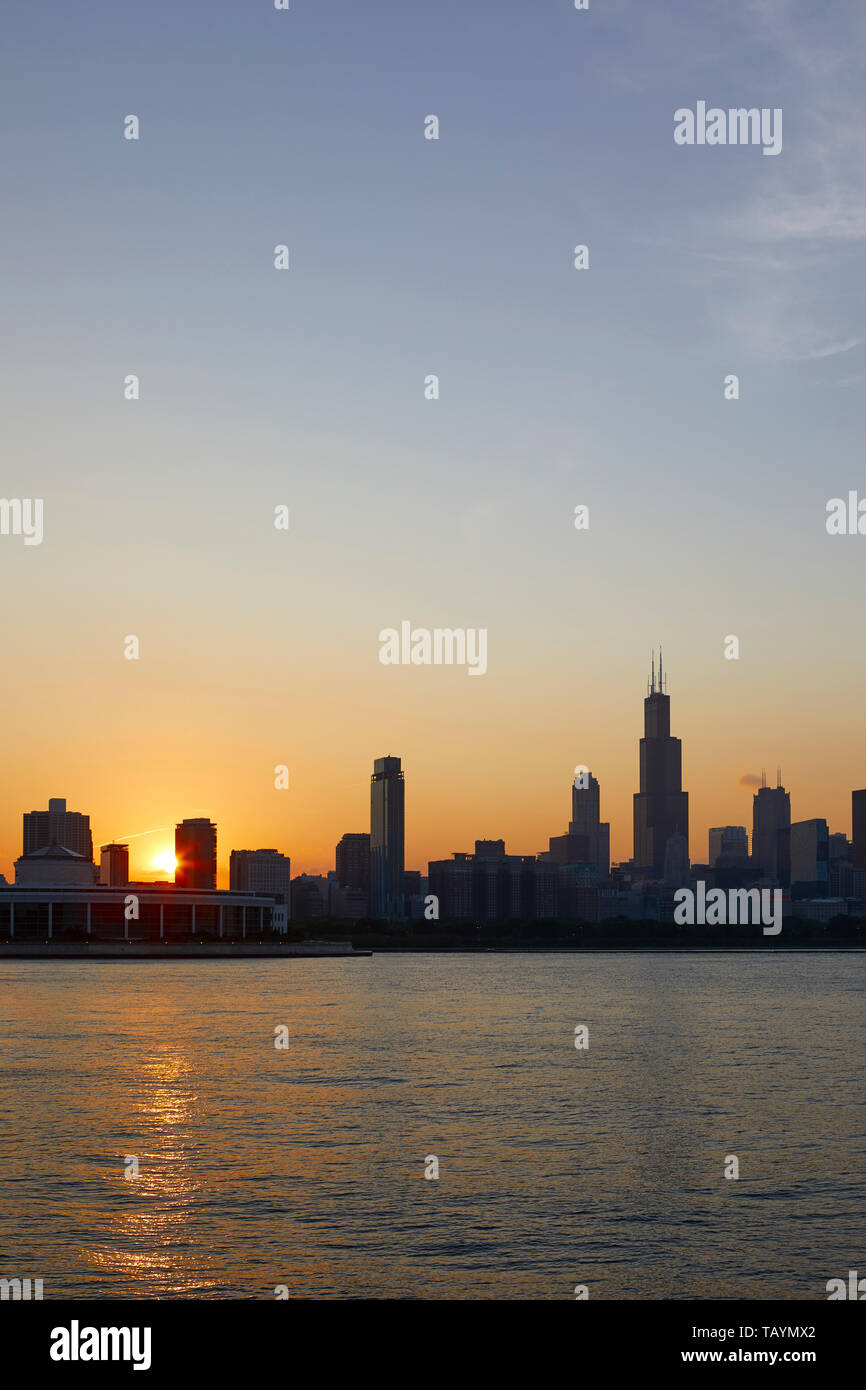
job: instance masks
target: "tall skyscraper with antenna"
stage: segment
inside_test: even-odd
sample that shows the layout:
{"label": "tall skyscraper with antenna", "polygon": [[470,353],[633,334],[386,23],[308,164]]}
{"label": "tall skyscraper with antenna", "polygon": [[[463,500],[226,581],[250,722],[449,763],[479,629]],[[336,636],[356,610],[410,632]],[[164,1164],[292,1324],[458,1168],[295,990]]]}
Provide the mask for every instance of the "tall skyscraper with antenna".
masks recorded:
{"label": "tall skyscraper with antenna", "polygon": [[689,832],[688,793],[682,790],[682,757],[681,740],[670,735],[670,699],[665,688],[662,653],[660,648],[657,680],[654,652],[644,709],[644,736],[640,742],[640,791],[634,795],[634,868],[662,880],[665,867],[665,853],[668,840],[675,835],[683,835],[688,846]]}

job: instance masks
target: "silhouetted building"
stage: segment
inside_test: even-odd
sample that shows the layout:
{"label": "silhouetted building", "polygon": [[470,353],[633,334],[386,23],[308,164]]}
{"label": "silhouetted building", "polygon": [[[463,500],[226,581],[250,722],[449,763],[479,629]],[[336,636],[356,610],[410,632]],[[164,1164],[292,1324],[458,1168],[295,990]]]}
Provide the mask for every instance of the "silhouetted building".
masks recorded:
{"label": "silhouetted building", "polygon": [[361,891],[368,894],[370,886],[370,835],[366,833],[344,833],[337,846],[335,859],[337,879],[341,886]]}
{"label": "silhouetted building", "polygon": [[404,836],[405,832],[405,795],[404,778],[399,757],[389,757],[375,759],[371,783],[370,882],[370,914],[373,918],[390,919],[403,917]]}
{"label": "silhouetted building", "polygon": [[419,895],[421,891],[423,880],[420,871],[412,870],[405,870],[403,876],[402,892],[403,894],[404,908],[409,916],[407,905],[410,899]]}
{"label": "silhouetted building", "polygon": [[450,860],[431,861],[428,867],[428,892],[438,898],[440,919],[485,922],[515,920],[597,920],[598,872],[594,864],[560,865],[547,856],[507,855],[503,840],[476,842],[476,853],[455,852]]}
{"label": "silhouetted building", "polygon": [[291,879],[291,859],[274,849],[254,850],[233,850],[230,854],[230,890],[270,894],[290,909]]}
{"label": "silhouetted building", "polygon": [[606,878],[609,873],[610,859],[610,825],[600,821],[600,786],[596,778],[588,771],[574,778],[572,785],[572,816],[567,834],[550,838],[548,855],[551,860],[561,865],[594,865],[598,877]]}
{"label": "silhouetted building", "polygon": [[418,871],[407,871],[404,875],[404,909],[406,917],[411,920],[424,919],[427,905],[426,900],[428,894],[428,879]]}
{"label": "silhouetted building", "polygon": [[291,884],[292,920],[299,921],[306,921],[329,917],[331,913],[331,895],[333,884],[327,876],[303,874],[295,877]]}
{"label": "silhouetted building", "polygon": [[40,848],[22,856],[15,861],[15,884],[26,886],[91,886],[95,884],[96,870],[92,858],[87,858],[61,845],[52,844]]}
{"label": "silhouetted building", "polygon": [[[831,860],[829,867],[829,893],[831,897],[837,897],[860,900],[866,898],[866,870],[854,868],[851,863],[838,860]],[[866,915],[858,911],[853,915]]]}
{"label": "silhouetted building", "polygon": [[654,659],[644,706],[645,733],[640,742],[640,792],[634,795],[634,869],[654,879],[663,879],[667,841],[675,834],[683,834],[688,844],[689,826],[688,794],[682,790],[682,757],[681,740],[670,735],[670,699],[664,689],[661,651],[657,686]]}
{"label": "silhouetted building", "polygon": [[336,875],[330,890],[328,915],[333,918],[356,922],[368,916],[369,908],[368,894],[362,890],[340,885],[336,882]]}
{"label": "silhouetted building", "polygon": [[866,870],[866,789],[852,791],[852,864],[855,869]]}
{"label": "silhouetted building", "polygon": [[126,886],[129,882],[129,850],[127,844],[111,844],[101,846],[100,857],[99,881],[102,886]]}
{"label": "silhouetted building", "polygon": [[829,834],[826,820],[817,818],[810,820],[793,823],[790,828],[790,869],[792,898],[823,898],[829,895]]}
{"label": "silhouetted building", "polygon": [[63,847],[93,862],[93,846],[88,815],[66,811],[66,798],[51,798],[46,811],[34,811],[23,814],[23,855],[26,856],[34,851],[54,845]]}
{"label": "silhouetted building", "polygon": [[[79,884],[70,879],[45,885],[26,877],[13,887],[0,887],[0,940],[36,940],[92,938],[96,940],[181,941],[278,935],[286,929],[285,908],[266,896],[207,890],[180,890],[173,884],[138,883],[115,887],[93,884],[94,865],[89,863],[91,881]],[[82,872],[88,861],[58,846],[68,868],[75,863]],[[129,888],[134,888],[137,916],[128,915]],[[30,866],[47,855],[42,849],[23,860]]]}
{"label": "silhouetted building", "polygon": [[843,833],[837,832],[829,834],[828,849],[828,856],[830,864],[851,864],[851,843]]}
{"label": "silhouetted building", "polygon": [[560,866],[557,889],[557,917],[561,919],[594,922],[598,920],[599,893],[598,884],[599,874],[597,866],[592,863],[574,863]]}
{"label": "silhouetted building", "polygon": [[709,831],[709,865],[714,867],[720,856],[726,856],[730,859],[748,859],[748,836],[746,828],[741,826],[712,827]]}
{"label": "silhouetted building", "polygon": [[791,822],[790,795],[782,786],[779,777],[776,788],[767,787],[765,782],[753,797],[753,824],[752,853],[755,875],[780,883],[784,882],[784,866],[780,861],[780,852],[784,853],[784,836],[780,842],[779,831],[790,831]]}
{"label": "silhouetted building", "polygon": [[689,883],[690,864],[688,842],[683,834],[677,832],[669,837],[666,844],[665,853],[663,879],[665,886],[675,888],[687,887]]}
{"label": "silhouetted building", "polygon": [[438,899],[439,919],[468,920],[474,917],[474,866],[472,856],[464,852],[454,852],[451,860],[430,861],[428,865],[428,879],[430,891]]}
{"label": "silhouetted building", "polygon": [[208,818],[191,818],[177,824],[175,834],[175,855],[176,859],[175,884],[179,887],[191,889],[214,889],[216,885],[217,853],[216,847],[217,827]]}

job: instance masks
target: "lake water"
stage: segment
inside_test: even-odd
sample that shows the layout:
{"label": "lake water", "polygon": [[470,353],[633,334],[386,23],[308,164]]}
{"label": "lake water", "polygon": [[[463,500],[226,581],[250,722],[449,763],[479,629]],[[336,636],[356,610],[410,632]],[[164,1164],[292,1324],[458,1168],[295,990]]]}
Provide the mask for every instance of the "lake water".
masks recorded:
{"label": "lake water", "polygon": [[[46,1298],[272,1298],[278,1284],[297,1297],[565,1299],[586,1283],[591,1298],[826,1299],[825,1282],[866,1264],[865,955],[776,953],[761,955],[560,954],[375,956],[367,959],[178,963],[5,962],[0,966],[1,1276],[44,1278]],[[589,1026],[589,1050],[574,1047],[577,1025]],[[139,1178],[125,1178],[124,1156],[138,1158]],[[438,1158],[439,1180],[424,1178],[428,1155]],[[739,1160],[739,1180],[723,1176],[729,1155]],[[273,1046],[279,1025],[289,1027],[288,1049]]]}

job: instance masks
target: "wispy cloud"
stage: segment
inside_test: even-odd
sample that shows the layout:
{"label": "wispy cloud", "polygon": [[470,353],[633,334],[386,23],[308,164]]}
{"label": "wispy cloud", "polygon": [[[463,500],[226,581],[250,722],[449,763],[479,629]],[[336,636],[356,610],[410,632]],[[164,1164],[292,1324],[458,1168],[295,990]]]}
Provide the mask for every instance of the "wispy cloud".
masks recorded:
{"label": "wispy cloud", "polygon": [[725,210],[702,208],[689,232],[699,234],[706,279],[706,306],[712,322],[724,326],[744,360],[811,362],[839,357],[862,345],[863,298],[858,270],[866,234],[866,126],[863,95],[866,90],[866,9],[860,0],[836,0],[831,13],[804,0],[745,0],[738,13],[744,63],[759,62],[759,73],[750,65],[749,86],[797,95],[784,103],[785,142],[780,160],[757,162],[747,191]]}

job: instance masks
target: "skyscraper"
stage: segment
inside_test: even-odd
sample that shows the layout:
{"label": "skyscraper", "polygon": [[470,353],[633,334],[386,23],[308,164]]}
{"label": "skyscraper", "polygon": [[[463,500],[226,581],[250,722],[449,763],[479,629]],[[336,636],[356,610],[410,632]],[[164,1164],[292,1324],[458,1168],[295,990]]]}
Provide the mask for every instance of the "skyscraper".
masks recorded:
{"label": "skyscraper", "polygon": [[791,823],[790,795],[781,784],[780,774],[777,774],[777,786],[773,788],[762,785],[755,794],[753,800],[753,824],[752,853],[756,875],[777,882],[782,882],[786,876],[786,866],[782,860],[786,856],[785,843]]}
{"label": "skyscraper", "polygon": [[290,901],[291,877],[291,859],[274,849],[234,850],[230,852],[230,890],[272,894],[280,901],[288,905]]}
{"label": "skyscraper", "polygon": [[375,760],[371,783],[370,882],[370,915],[375,918],[388,919],[403,916],[404,832],[405,816],[404,778],[399,758],[387,756]]}
{"label": "skyscraper", "polygon": [[128,845],[112,843],[101,847],[99,878],[100,884],[104,886],[126,886],[129,882],[129,852]]}
{"label": "skyscraper", "polygon": [[88,815],[66,811],[66,798],[53,798],[49,800],[47,811],[34,811],[23,814],[23,852],[24,856],[54,844],[80,855],[88,861],[93,861],[93,845]]}
{"label": "skyscraper", "polygon": [[690,864],[688,843],[684,835],[678,831],[667,838],[665,852],[663,881],[666,887],[681,888],[689,885]]}
{"label": "skyscraper", "polygon": [[795,823],[790,826],[790,873],[792,898],[812,898],[827,897],[829,892],[829,835],[827,822],[822,817]]}
{"label": "skyscraper", "polygon": [[610,868],[610,825],[600,821],[600,786],[597,779],[586,769],[575,776],[572,785],[572,816],[567,834],[549,838],[549,858],[560,864],[589,864],[596,866],[599,877],[606,878]]}
{"label": "skyscraper", "polygon": [[709,834],[709,867],[714,867],[721,856],[733,857],[744,860],[748,859],[748,838],[746,828],[741,826],[710,827]]}
{"label": "skyscraper", "polygon": [[342,886],[368,893],[370,885],[370,835],[366,833],[344,833],[336,848],[336,871],[338,883]]}
{"label": "skyscraper", "polygon": [[677,833],[684,836],[688,846],[689,828],[688,793],[682,790],[682,759],[681,740],[670,735],[670,698],[664,690],[662,656],[660,650],[658,680],[656,685],[654,656],[644,709],[645,732],[640,742],[640,791],[634,795],[634,868],[660,880],[664,876],[666,844],[669,838]]}
{"label": "skyscraper", "polygon": [[175,872],[175,883],[179,888],[212,889],[216,887],[216,826],[206,818],[186,819],[175,827],[175,854],[177,862]]}

